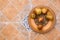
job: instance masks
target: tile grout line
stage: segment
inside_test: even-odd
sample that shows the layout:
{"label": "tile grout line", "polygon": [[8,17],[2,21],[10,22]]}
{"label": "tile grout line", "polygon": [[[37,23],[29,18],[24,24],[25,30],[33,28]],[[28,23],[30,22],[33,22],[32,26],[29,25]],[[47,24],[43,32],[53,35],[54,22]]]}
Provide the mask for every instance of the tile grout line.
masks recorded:
{"label": "tile grout line", "polygon": [[52,3],[51,0],[47,0],[54,6],[55,6],[56,9],[58,10],[58,9],[55,5],[55,4]]}
{"label": "tile grout line", "polygon": [[[1,12],[3,16],[4,15],[5,18],[9,21],[9,19],[7,17],[7,15],[6,17],[0,10],[0,14]],[[2,9],[6,9],[6,7],[11,3],[9,3]]]}
{"label": "tile grout line", "polygon": [[[30,7],[32,8],[32,0],[29,0]],[[29,40],[30,40],[31,35],[30,32],[32,31],[28,32],[29,34]]]}
{"label": "tile grout line", "polygon": [[[9,0],[8,1],[9,3],[2,9],[6,9],[9,5],[10,4],[11,4],[9,1]],[[8,16],[6,16],[1,12],[6,18],[9,22],[10,20],[6,17]]]}
{"label": "tile grout line", "polygon": [[[6,9],[10,3],[12,5],[17,9],[12,3],[12,2],[8,0],[9,1],[8,5],[5,5],[7,6],[2,9]],[[6,17],[8,16],[3,15],[8,19],[6,20],[11,21]],[[21,13],[19,11],[19,14],[17,16]],[[21,14],[23,12],[22,10]],[[15,18],[14,16],[13,20]],[[2,11],[1,13],[3,14]],[[24,10],[24,9],[23,8],[23,10]]]}
{"label": "tile grout line", "polygon": [[35,38],[38,37],[36,36],[40,34],[37,34],[34,38],[33,40],[35,40]]}
{"label": "tile grout line", "polygon": [[[11,4],[18,10],[15,6],[16,5],[13,5],[12,1],[14,0],[10,1],[10,5]],[[20,12],[12,19],[12,20],[16,18],[19,14]],[[21,13],[23,12],[22,10]]]}
{"label": "tile grout line", "polygon": [[[21,12],[18,13],[17,16],[15,16],[12,20],[16,18],[18,16],[19,16],[20,13],[22,14],[25,8],[23,8]],[[9,2],[18,10],[15,6],[16,5],[13,5],[13,3],[11,1]]]}
{"label": "tile grout line", "polygon": [[[12,24],[15,29],[20,33],[19,30],[15,27],[14,26],[16,25]],[[14,37],[15,38],[18,34]],[[24,36],[23,34],[22,36]],[[20,29],[20,31],[21,31],[21,30]]]}

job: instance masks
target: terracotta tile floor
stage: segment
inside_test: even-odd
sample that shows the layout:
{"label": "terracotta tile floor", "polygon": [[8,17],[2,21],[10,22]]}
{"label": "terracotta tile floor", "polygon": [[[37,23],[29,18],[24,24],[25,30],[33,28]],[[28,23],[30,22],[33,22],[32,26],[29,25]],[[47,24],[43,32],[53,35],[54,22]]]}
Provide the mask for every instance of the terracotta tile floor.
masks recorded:
{"label": "terracotta tile floor", "polygon": [[[60,0],[0,0],[0,40],[60,40]],[[28,25],[27,22],[24,20],[23,19],[27,19],[25,18],[29,13],[33,7],[34,8],[35,6],[41,6],[42,5],[50,7],[55,13],[56,14],[56,24],[54,29],[47,33],[44,34],[39,34],[39,33],[34,32],[33,30],[32,30],[27,26]],[[25,24],[26,24],[26,25],[23,24],[23,22],[26,22]],[[28,28],[27,27],[28,27]],[[27,30],[28,29],[28,30]],[[30,30],[29,29],[30,29]]]}

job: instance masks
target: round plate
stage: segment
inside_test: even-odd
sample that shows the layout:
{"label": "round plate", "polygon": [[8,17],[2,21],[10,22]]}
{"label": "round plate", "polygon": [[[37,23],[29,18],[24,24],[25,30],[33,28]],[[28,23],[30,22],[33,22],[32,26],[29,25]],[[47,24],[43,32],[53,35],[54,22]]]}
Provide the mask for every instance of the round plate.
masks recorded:
{"label": "round plate", "polygon": [[[30,13],[28,17],[28,22],[32,30],[36,31],[34,32],[45,33],[49,31],[53,28],[55,24],[56,18],[54,11],[50,8],[46,6],[38,6],[34,8],[33,8]],[[52,14],[54,18],[53,21],[49,21],[41,30],[38,29],[36,24],[35,23],[34,18],[33,20],[30,16],[33,12],[35,8],[47,8]]]}

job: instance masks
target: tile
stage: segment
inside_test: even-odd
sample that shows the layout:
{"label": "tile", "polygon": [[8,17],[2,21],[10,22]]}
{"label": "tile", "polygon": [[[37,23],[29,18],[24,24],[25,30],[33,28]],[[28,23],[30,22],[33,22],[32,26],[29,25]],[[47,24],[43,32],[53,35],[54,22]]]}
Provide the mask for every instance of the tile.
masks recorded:
{"label": "tile", "polygon": [[[32,39],[34,39],[34,40],[56,40],[56,39],[59,39],[58,37],[60,37],[59,33],[60,34],[60,32],[57,30],[56,29],[51,30],[50,32],[44,34],[39,34],[35,36]],[[58,36],[59,35],[59,36]]]}
{"label": "tile", "polygon": [[34,6],[39,6],[43,5],[41,6],[45,5],[45,6],[49,4],[49,1],[47,0],[43,0],[45,1],[41,0],[36,1],[38,0],[32,0],[33,7]]}
{"label": "tile", "polygon": [[47,38],[43,35],[42,34],[40,35],[41,34],[37,35],[34,39],[35,40],[47,40]]}
{"label": "tile", "polygon": [[10,20],[12,20],[18,13],[17,9],[11,4],[10,3],[7,7],[2,10],[2,13]]}
{"label": "tile", "polygon": [[19,14],[18,12],[17,16],[14,17],[12,21],[11,19],[12,22],[20,22],[22,18],[20,17],[22,16],[18,16]]}
{"label": "tile", "polygon": [[1,10],[9,3],[8,0],[0,0],[0,10]]}
{"label": "tile", "polygon": [[58,10],[60,10],[60,6],[59,3],[60,5],[60,0],[52,0],[50,1],[52,5],[53,4],[56,8]]}
{"label": "tile", "polygon": [[58,35],[53,39],[56,40],[60,40],[60,35]]}
{"label": "tile", "polygon": [[[35,0],[0,0],[0,34],[1,32],[0,36],[0,40],[60,40],[60,20],[59,22],[60,18],[59,19],[60,16],[60,7],[59,3],[60,5],[60,0],[37,0],[39,1]],[[54,29],[47,33],[43,34],[37,33],[32,30],[31,29],[28,24],[28,19],[27,21],[28,17],[28,16],[30,12],[32,9],[33,8],[37,6],[48,6],[49,7],[55,12],[56,16],[56,24]]]}
{"label": "tile", "polygon": [[19,23],[14,23],[15,27],[16,27],[20,34],[19,34],[13,39],[16,40],[27,40],[29,36],[28,32],[25,27],[22,27],[24,26]]}
{"label": "tile", "polygon": [[54,40],[57,36],[58,34],[59,36],[60,32],[54,28],[54,29],[49,32],[45,34],[42,35],[47,36],[45,37],[49,40]]}
{"label": "tile", "polygon": [[0,32],[5,28],[7,24],[5,23],[0,23]]}
{"label": "tile", "polygon": [[21,34],[22,35],[18,35],[13,39],[16,40],[27,40],[26,37]]}
{"label": "tile", "polygon": [[24,18],[21,23],[22,23],[29,33],[31,30],[31,29],[28,23],[28,16],[24,17]]}
{"label": "tile", "polygon": [[30,40],[34,40],[34,38],[37,38],[35,37],[39,35],[39,33],[37,33],[32,30],[32,32],[31,30],[29,34],[30,36]]}
{"label": "tile", "polygon": [[14,23],[15,26],[18,31],[21,32],[24,36],[28,36],[28,32],[24,26],[19,23]]}
{"label": "tile", "polygon": [[1,33],[0,36],[0,40],[5,40],[6,39]]}
{"label": "tile", "polygon": [[19,11],[23,10],[23,8],[27,5],[29,1],[27,0],[13,0],[11,1],[14,6],[15,4],[15,6]]}
{"label": "tile", "polygon": [[9,21],[7,17],[4,15],[0,15],[0,22],[5,22]]}
{"label": "tile", "polygon": [[26,16],[28,16],[32,8],[30,5],[32,5],[30,3],[24,7],[23,10],[19,11],[18,15],[15,17],[13,17],[15,18],[11,21],[20,22],[24,19],[25,19]]}
{"label": "tile", "polygon": [[7,28],[4,28],[1,32],[8,40],[12,39],[18,34],[20,33],[14,28],[12,24],[9,24],[5,27]]}

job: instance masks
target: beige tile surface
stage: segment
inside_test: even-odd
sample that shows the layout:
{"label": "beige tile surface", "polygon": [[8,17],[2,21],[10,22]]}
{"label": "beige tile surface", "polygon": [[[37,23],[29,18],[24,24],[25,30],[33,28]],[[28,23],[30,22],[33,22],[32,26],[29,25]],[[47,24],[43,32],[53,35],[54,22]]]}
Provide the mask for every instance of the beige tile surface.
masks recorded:
{"label": "beige tile surface", "polygon": [[8,0],[0,0],[0,10],[4,8],[9,2]]}
{"label": "beige tile surface", "polygon": [[18,13],[18,10],[11,4],[8,5],[8,6],[3,9],[2,8],[2,13],[10,20],[14,18]]}
{"label": "beige tile surface", "polygon": [[[0,0],[0,40],[60,40],[60,0]],[[56,16],[56,24],[54,28],[54,30],[53,28],[50,32],[43,34],[37,33],[32,30],[29,30],[29,32],[25,26],[24,24],[23,26],[23,19],[29,14],[32,9],[33,8],[37,6],[48,6],[49,7],[55,12]],[[30,27],[30,29],[31,29],[31,28]]]}
{"label": "beige tile surface", "polygon": [[0,35],[0,40],[5,40],[4,36],[1,34]]}

